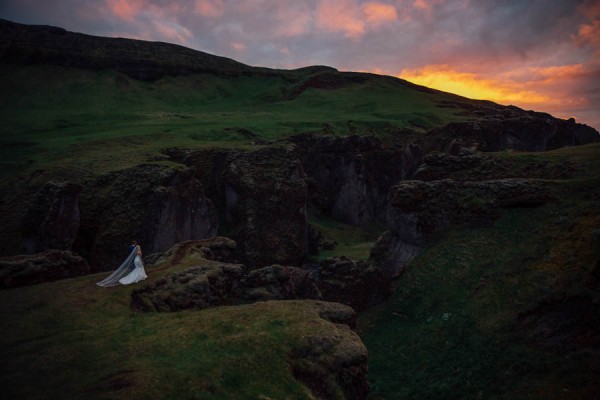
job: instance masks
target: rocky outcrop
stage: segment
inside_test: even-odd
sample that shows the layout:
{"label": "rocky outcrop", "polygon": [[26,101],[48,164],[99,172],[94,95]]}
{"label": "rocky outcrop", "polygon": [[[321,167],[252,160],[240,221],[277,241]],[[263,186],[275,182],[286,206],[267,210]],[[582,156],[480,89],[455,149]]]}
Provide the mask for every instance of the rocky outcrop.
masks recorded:
{"label": "rocky outcrop", "polygon": [[569,179],[582,172],[585,166],[569,160],[565,160],[561,163],[550,162],[542,158],[510,157],[499,157],[462,148],[458,148],[457,154],[452,154],[440,152],[432,152],[425,155],[423,163],[412,176],[412,180],[420,180],[429,181],[447,179],[466,181],[481,181],[490,179],[521,178],[550,179]]}
{"label": "rocky outcrop", "polygon": [[303,168],[308,177],[310,201],[326,214],[340,221],[354,225],[365,225],[385,221],[385,207],[389,190],[395,184],[411,175],[421,163],[423,157],[420,146],[410,145],[403,148],[387,147],[377,138],[370,136],[353,136],[341,137],[306,134],[293,137],[289,139],[297,146],[295,151],[302,164]]}
{"label": "rocky outcrop", "polygon": [[234,289],[238,284],[244,272],[244,266],[237,264],[222,264],[204,263],[179,272],[171,274],[141,289],[135,290],[132,295],[132,307],[142,311],[175,311],[189,309],[201,309],[228,304],[235,304],[231,298]]}
{"label": "rocky outcrop", "polygon": [[69,251],[49,250],[38,254],[7,257],[0,257],[0,288],[5,289],[31,285],[79,276],[89,274],[91,269],[85,259]]}
{"label": "rocky outcrop", "polygon": [[81,195],[81,218],[80,231],[74,249],[89,259],[93,270],[98,271],[113,269],[127,253],[127,246],[132,239],[140,241],[145,254],[165,251],[174,244],[185,240],[207,238],[216,235],[218,224],[218,218],[212,202],[205,196],[200,182],[195,178],[192,170],[184,168],[176,169],[158,165],[139,165],[135,167],[101,176],[86,186]]}
{"label": "rocky outcrop", "polygon": [[503,107],[496,105],[492,107],[481,107],[473,112],[481,117],[472,121],[451,123],[443,127],[434,129],[429,132],[434,149],[448,151],[459,142],[461,146],[486,152],[500,151],[510,149],[525,151],[543,151],[568,146],[580,145],[600,141],[600,134],[595,129],[583,124],[576,123],[574,119],[565,120],[554,118],[548,114],[522,110],[516,107]]}
{"label": "rocky outcrop", "polygon": [[354,319],[355,313],[351,308],[335,303],[316,302],[319,308],[319,315],[335,323],[335,327],[326,335],[305,335],[292,351],[290,363],[295,377],[309,387],[316,399],[336,399],[361,400],[367,397],[369,389],[366,379],[367,369],[367,350],[359,337],[344,321]]}
{"label": "rocky outcrop", "polygon": [[251,271],[241,279],[237,292],[238,296],[246,301],[284,300],[285,299],[321,299],[321,294],[315,280],[307,271],[300,268],[275,265]]}
{"label": "rocky outcrop", "polygon": [[256,267],[274,264],[300,265],[304,259],[308,247],[307,226],[307,191],[306,178],[301,165],[286,147],[264,147],[254,152],[241,153],[234,156],[224,173],[226,214],[226,221],[232,229],[232,237],[238,242],[241,261],[250,267]]}
{"label": "rocky outcrop", "polygon": [[34,254],[48,249],[69,250],[74,242],[80,224],[79,195],[82,189],[80,185],[67,182],[47,182],[36,193],[22,223],[23,241],[23,247],[27,254]]}
{"label": "rocky outcrop", "polygon": [[259,301],[302,299],[320,299],[342,303],[350,306],[357,310],[362,310],[383,301],[390,294],[390,284],[380,269],[365,262],[358,262],[346,257],[337,257],[324,260],[312,268],[303,268],[275,265],[254,269],[232,262],[232,256],[235,252],[235,242],[222,236],[209,239],[179,243],[163,254],[155,257],[154,268],[177,267],[177,271],[168,274],[160,279],[134,291],[132,295],[132,304],[134,308],[144,311],[175,311],[187,309],[201,309],[215,306],[248,303]]}
{"label": "rocky outcrop", "polygon": [[390,194],[387,225],[389,231],[378,240],[371,253],[370,260],[385,271],[388,276],[395,276],[401,273],[404,267],[418,254],[430,235],[452,224],[466,224],[470,226],[484,226],[500,216],[503,209],[514,207],[534,207],[545,203],[552,197],[549,187],[542,181],[522,179],[505,179],[473,182],[463,182],[448,180],[426,182],[422,181],[406,181],[394,187]]}
{"label": "rocky outcrop", "polygon": [[318,272],[318,286],[323,299],[348,305],[357,311],[361,311],[385,300],[391,293],[390,280],[386,278],[382,270],[372,263],[354,260],[348,257],[342,256],[325,259],[320,262]]}

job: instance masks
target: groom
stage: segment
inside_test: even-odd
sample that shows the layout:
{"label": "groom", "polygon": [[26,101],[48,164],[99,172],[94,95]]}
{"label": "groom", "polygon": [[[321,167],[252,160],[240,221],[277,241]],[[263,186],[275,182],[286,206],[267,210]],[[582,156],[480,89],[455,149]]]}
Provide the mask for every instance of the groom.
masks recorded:
{"label": "groom", "polygon": [[129,249],[128,254],[132,254],[131,253],[135,248],[138,244],[138,242],[136,240],[132,240],[132,244],[130,245],[128,249]]}

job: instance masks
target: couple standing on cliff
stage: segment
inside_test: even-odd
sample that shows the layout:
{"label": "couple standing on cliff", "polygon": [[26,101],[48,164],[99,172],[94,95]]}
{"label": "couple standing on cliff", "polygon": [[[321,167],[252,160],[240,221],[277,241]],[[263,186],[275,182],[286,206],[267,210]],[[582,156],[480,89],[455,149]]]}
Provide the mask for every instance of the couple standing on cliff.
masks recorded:
{"label": "couple standing on cliff", "polygon": [[99,286],[104,287],[110,287],[120,285],[127,285],[138,282],[147,278],[142,259],[142,253],[140,244],[134,239],[129,247],[129,255],[121,265],[109,276],[96,284]]}

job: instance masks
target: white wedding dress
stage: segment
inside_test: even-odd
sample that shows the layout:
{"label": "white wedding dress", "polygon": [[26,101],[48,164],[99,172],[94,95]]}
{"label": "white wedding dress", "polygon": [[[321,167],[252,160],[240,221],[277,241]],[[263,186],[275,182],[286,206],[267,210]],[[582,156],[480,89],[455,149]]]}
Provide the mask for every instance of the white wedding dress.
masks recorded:
{"label": "white wedding dress", "polygon": [[147,278],[141,257],[137,254],[139,250],[139,246],[135,246],[126,259],[117,270],[116,270],[109,276],[96,284],[99,286],[104,287],[110,287],[120,285],[129,285],[143,280]]}

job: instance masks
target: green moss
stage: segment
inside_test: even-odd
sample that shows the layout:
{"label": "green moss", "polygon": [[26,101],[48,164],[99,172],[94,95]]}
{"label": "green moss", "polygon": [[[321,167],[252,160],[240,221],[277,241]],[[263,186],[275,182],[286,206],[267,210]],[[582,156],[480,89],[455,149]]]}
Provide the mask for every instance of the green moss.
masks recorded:
{"label": "green moss", "polygon": [[[154,82],[141,82],[114,72],[95,72],[48,66],[17,66],[1,65],[0,70],[5,82],[0,89],[0,158],[4,175],[11,175],[28,167],[39,168],[54,158],[64,162],[91,143],[93,147],[122,160],[135,156],[132,162],[161,147],[184,146],[190,147],[215,142],[249,142],[239,128],[254,132],[260,139],[278,139],[302,132],[320,130],[326,123],[334,133],[348,133],[350,120],[355,133],[369,133],[385,128],[415,127],[411,121],[418,118],[420,127],[430,127],[465,118],[455,116],[452,109],[438,108],[437,104],[448,95],[421,92],[381,77],[372,76],[365,83],[332,90],[309,89],[291,100],[285,94],[295,83],[284,76],[245,76],[225,78],[207,74],[197,74],[185,77],[166,77]],[[301,79],[299,72],[294,79]]]}
{"label": "green moss", "polygon": [[[294,347],[300,344],[303,336],[328,332],[332,325],[318,316],[318,310],[308,302],[297,301],[267,302],[248,305],[171,313],[137,313],[130,309],[130,293],[134,288],[123,287],[104,289],[93,284],[102,277],[95,275],[0,292],[0,317],[2,321],[0,379],[4,394],[10,398],[44,398],[49,399],[106,398],[239,399],[274,398],[311,399],[308,389],[296,381],[292,373],[288,357]],[[159,279],[164,273],[174,271],[163,266],[149,269],[150,279]],[[185,263],[176,268],[185,268]]]}
{"label": "green moss", "polygon": [[[589,245],[594,227],[600,225],[598,206],[583,194],[572,194],[567,200],[535,209],[515,209],[507,211],[492,227],[481,229],[456,228],[437,237],[407,269],[406,273],[398,280],[395,292],[389,301],[365,313],[359,320],[361,335],[370,353],[369,373],[374,399],[481,398],[584,398],[598,377],[588,366],[595,353],[579,354],[577,364],[567,352],[559,355],[526,345],[519,337],[518,317],[540,302],[569,296],[586,295],[588,278],[596,257]],[[555,223],[559,217],[565,215],[574,223],[570,230]]]}

